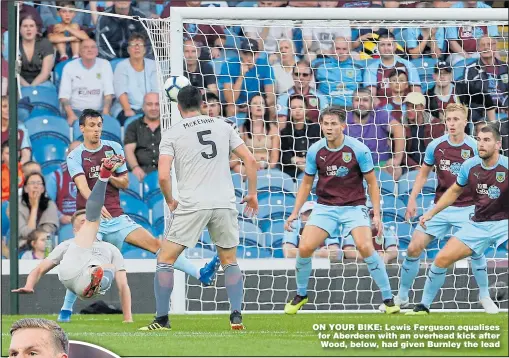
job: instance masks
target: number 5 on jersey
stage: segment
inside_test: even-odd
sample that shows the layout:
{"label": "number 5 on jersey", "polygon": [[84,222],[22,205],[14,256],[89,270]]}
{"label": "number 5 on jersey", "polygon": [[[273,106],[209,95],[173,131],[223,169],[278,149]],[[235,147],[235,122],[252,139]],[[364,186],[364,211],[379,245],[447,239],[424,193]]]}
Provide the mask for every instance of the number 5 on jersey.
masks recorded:
{"label": "number 5 on jersey", "polygon": [[210,145],[211,147],[211,153],[208,153],[204,151],[201,152],[202,157],[206,159],[213,159],[217,154],[217,148],[215,142],[210,140],[205,140],[204,136],[212,134],[210,130],[207,130],[203,131],[197,132],[197,136],[200,143],[205,146]]}

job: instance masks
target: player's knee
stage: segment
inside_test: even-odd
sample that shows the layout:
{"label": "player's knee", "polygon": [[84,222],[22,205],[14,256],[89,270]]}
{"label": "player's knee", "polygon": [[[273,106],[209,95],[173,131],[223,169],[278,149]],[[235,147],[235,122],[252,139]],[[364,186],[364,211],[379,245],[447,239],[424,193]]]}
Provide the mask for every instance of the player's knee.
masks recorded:
{"label": "player's knee", "polygon": [[422,245],[415,243],[410,243],[407,250],[407,256],[410,257],[419,257],[421,254],[424,248]]}
{"label": "player's knee", "polygon": [[450,265],[450,261],[449,257],[445,254],[441,253],[439,253],[435,259],[434,264],[439,267],[444,268],[448,267]]}
{"label": "player's knee", "polygon": [[369,241],[366,241],[358,243],[356,245],[360,255],[364,258],[371,256],[373,254],[374,250],[373,244]]}
{"label": "player's knee", "polygon": [[316,248],[311,247],[311,245],[305,243],[301,243],[298,248],[300,257],[303,258],[311,257],[315,249]]}

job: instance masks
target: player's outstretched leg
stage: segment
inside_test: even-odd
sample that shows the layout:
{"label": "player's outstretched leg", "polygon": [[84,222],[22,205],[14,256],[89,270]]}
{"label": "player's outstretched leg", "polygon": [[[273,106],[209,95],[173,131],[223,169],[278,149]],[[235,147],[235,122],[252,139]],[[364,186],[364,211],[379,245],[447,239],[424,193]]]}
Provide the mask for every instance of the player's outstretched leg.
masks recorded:
{"label": "player's outstretched leg", "polygon": [[64,302],[59,314],[57,321],[61,323],[66,323],[70,322],[72,314],[74,304],[77,299],[77,295],[68,289],[67,288],[66,293],[66,294],[64,298]]}
{"label": "player's outstretched leg", "polygon": [[284,312],[287,314],[296,314],[308,301],[307,288],[312,268],[312,256],[317,247],[326,240],[329,235],[329,233],[323,229],[308,222],[304,229],[299,245],[296,261],[296,276],[297,294],[292,300],[285,305]]}
{"label": "player's outstretched leg", "polygon": [[174,264],[174,269],[184,272],[193,277],[197,279],[205,286],[212,286],[215,282],[220,263],[219,259],[217,255],[213,257],[211,261],[207,263],[200,270],[186,257],[182,253]]}
{"label": "player's outstretched leg", "polygon": [[433,237],[420,230],[415,229],[411,241],[407,250],[407,254],[403,262],[401,269],[400,285],[398,294],[394,299],[395,304],[403,308],[409,305],[409,291],[411,288],[419,271],[420,263],[420,256],[422,252],[428,245],[432,238]]}
{"label": "player's outstretched leg", "polygon": [[413,311],[407,312],[406,315],[425,315],[429,314],[431,305],[436,295],[445,281],[447,268],[459,260],[469,256],[472,254],[472,250],[456,237],[452,237],[447,243],[445,247],[439,252],[428,272],[427,278],[425,283],[423,295],[421,302],[414,307]]}
{"label": "player's outstretched leg", "polygon": [[491,314],[497,314],[499,310],[498,306],[494,303],[490,296],[489,291],[489,284],[487,270],[487,265],[486,258],[484,254],[480,255],[473,254],[471,258],[471,263],[473,274],[479,287],[480,292],[479,297],[480,302],[484,309],[486,313]]}

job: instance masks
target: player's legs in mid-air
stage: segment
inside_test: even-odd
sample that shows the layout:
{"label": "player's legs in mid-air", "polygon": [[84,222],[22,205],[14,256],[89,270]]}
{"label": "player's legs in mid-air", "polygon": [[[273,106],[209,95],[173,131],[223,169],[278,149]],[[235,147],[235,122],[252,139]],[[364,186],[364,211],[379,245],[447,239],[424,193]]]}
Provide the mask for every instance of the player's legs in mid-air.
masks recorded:
{"label": "player's legs in mid-air", "polygon": [[[105,290],[109,288],[113,279],[113,272],[110,265],[102,265],[99,261],[95,260],[91,249],[96,238],[99,227],[101,209],[104,204],[104,199],[107,183],[112,172],[120,165],[124,163],[124,158],[120,156],[114,156],[105,160],[102,164],[98,179],[87,201],[85,214],[86,219],[74,238],[74,242],[70,244],[69,248],[62,259],[59,269],[59,277],[66,288],[78,296],[84,298],[90,298],[96,294],[102,289]],[[75,274],[69,274],[75,271]]]}
{"label": "player's legs in mid-air", "polygon": [[[456,262],[471,255],[475,258],[481,256],[488,247],[507,236],[507,220],[483,222],[468,222],[448,241],[446,245],[438,254],[428,272],[421,303],[417,304],[412,311],[405,313],[408,315],[425,315],[429,314],[429,309],[436,295],[445,281],[447,268]],[[498,313],[498,310],[486,310],[487,313]]]}
{"label": "player's legs in mid-air", "polygon": [[[409,292],[419,271],[420,261],[420,257],[423,251],[434,238],[441,239],[451,232],[451,230],[456,230],[467,222],[474,211],[474,206],[460,207],[451,206],[434,216],[431,220],[427,222],[426,229],[418,225],[415,229],[404,260],[402,266],[400,284],[398,294],[395,298],[395,303],[403,308],[409,305]],[[488,313],[498,309],[489,296],[488,279],[486,268],[487,263],[484,254],[480,255],[473,255],[471,263],[474,276],[480,289],[480,302]]]}

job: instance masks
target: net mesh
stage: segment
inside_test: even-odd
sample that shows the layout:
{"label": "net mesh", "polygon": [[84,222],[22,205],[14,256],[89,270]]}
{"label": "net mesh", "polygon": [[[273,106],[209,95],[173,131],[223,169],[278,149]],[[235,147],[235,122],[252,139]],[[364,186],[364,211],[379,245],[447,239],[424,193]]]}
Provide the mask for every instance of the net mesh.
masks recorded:
{"label": "net mesh", "polygon": [[[223,115],[236,123],[260,164],[258,191],[260,210],[258,218],[253,220],[242,216],[242,206],[238,205],[241,242],[238,256],[248,259],[242,266],[245,274],[245,310],[280,310],[295,292],[294,259],[284,259],[284,221],[291,212],[302,176],[302,163],[306,150],[320,136],[308,133],[296,138],[296,132],[286,130],[303,105],[291,95],[303,88],[304,112],[310,123],[315,121],[320,110],[330,104],[362,110],[361,95],[353,93],[359,88],[367,88],[373,103],[366,108],[387,113],[386,122],[361,123],[360,137],[373,151],[382,198],[382,212],[386,242],[389,236],[396,237],[397,257],[387,266],[393,290],[399,286],[400,266],[418,218],[433,201],[436,179],[432,174],[417,199],[417,215],[410,223],[405,220],[406,206],[426,145],[445,131],[443,110],[448,103],[462,103],[470,107],[468,132],[473,135],[476,123],[488,120],[495,121],[502,130],[504,151],[507,156],[507,71],[507,22],[459,21],[340,21],[326,20],[314,21],[223,20],[188,19],[183,25],[187,61],[183,58],[185,72],[192,82],[205,90],[217,91],[223,105]],[[357,260],[345,259],[343,253],[334,251],[329,259],[316,259],[309,286],[310,303],[304,307],[310,310],[353,310],[378,308],[381,297],[364,264]],[[479,309],[477,285],[473,279],[468,259],[463,260],[448,271],[446,282],[432,307],[446,309]],[[195,279],[188,277],[186,288],[186,309],[190,311],[229,310],[222,274],[216,287],[202,288]],[[170,75],[170,20],[144,19],[156,58],[161,86]],[[503,307],[507,309],[507,243],[487,250],[489,277],[492,297]],[[422,254],[421,267],[410,295],[411,301],[418,301],[422,295],[426,269],[450,236],[431,243]],[[206,258],[215,255],[209,235],[205,232],[196,248],[186,251],[190,258]],[[410,92],[424,93],[426,111],[422,117],[403,102]],[[247,67],[243,86],[235,86],[236,78],[242,69],[241,56],[246,51],[257,55],[255,70]],[[480,57],[496,59],[488,75],[475,82],[476,64]],[[232,164],[232,173],[238,201],[245,191],[242,167]],[[161,91],[163,131],[171,126],[170,103]],[[393,66],[379,67],[379,59],[391,52],[397,56]],[[254,119],[261,114],[268,126],[260,133]],[[395,35],[395,41],[389,45],[383,40],[386,29]],[[409,125],[416,117],[425,122],[417,132]],[[391,158],[402,155],[401,166],[392,167]],[[443,60],[451,70],[434,71]],[[462,46],[467,56],[458,55],[456,45]],[[264,94],[261,102],[249,102],[260,94]],[[244,37],[250,37],[256,44],[246,45]],[[477,41],[480,32],[491,35]],[[313,187],[309,200],[316,200]],[[383,250],[384,243],[374,243]],[[339,248],[345,242],[340,237]],[[193,56],[198,58],[194,66]]]}

